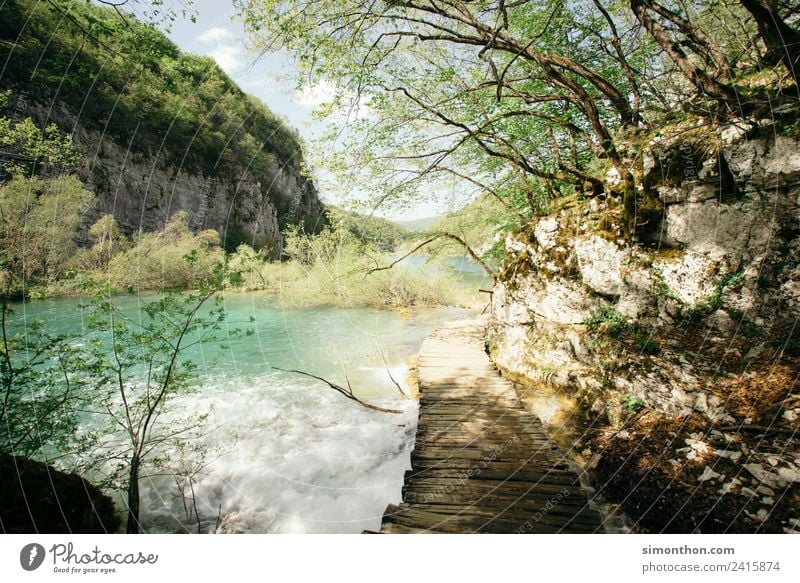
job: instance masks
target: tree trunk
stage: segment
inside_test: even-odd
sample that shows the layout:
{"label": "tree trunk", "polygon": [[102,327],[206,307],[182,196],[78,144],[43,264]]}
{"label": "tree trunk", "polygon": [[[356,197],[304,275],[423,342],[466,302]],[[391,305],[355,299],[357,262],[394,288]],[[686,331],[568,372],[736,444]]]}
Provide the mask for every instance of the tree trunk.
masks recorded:
{"label": "tree trunk", "polygon": [[140,457],[138,453],[134,453],[131,458],[128,487],[128,508],[126,534],[137,534],[140,532],[139,527],[139,508],[140,504],[139,479]]}
{"label": "tree trunk", "polygon": [[697,66],[665,28],[650,15],[647,0],[630,0],[630,7],[637,19],[656,41],[686,78],[702,93],[726,105],[734,111],[738,111],[740,105],[739,97],[733,87],[720,82],[710,76],[706,70]]}
{"label": "tree trunk", "polygon": [[767,48],[768,55],[784,63],[799,90],[798,77],[800,73],[800,32],[788,25],[779,15],[775,1],[769,0],[739,0],[745,9],[752,15],[757,25],[759,33]]}

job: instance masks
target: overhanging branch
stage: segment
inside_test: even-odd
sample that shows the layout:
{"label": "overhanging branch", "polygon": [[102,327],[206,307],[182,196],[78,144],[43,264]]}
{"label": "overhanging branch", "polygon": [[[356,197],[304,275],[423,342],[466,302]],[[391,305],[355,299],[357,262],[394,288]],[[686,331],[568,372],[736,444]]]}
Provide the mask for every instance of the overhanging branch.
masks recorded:
{"label": "overhanging branch", "polygon": [[491,269],[486,262],[482,260],[464,240],[456,235],[446,232],[441,232],[429,238],[416,246],[410,251],[392,262],[388,265],[374,268],[367,271],[367,275],[380,271],[389,270],[427,245],[442,238],[446,238],[454,241],[461,245],[467,252],[472,259],[495,281],[496,277],[495,271]]}

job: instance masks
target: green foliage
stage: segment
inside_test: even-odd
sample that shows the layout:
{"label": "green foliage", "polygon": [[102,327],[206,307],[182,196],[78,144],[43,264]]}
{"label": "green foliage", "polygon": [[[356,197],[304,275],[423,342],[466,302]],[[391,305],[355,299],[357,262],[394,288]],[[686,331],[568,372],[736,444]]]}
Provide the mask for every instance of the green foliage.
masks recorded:
{"label": "green foliage", "polygon": [[75,258],[76,262],[84,271],[98,270],[107,270],[111,261],[114,256],[128,247],[129,243],[113,216],[106,214],[99,219],[88,229],[87,234],[92,244],[90,248],[82,251]]}
{"label": "green foliage", "polygon": [[[182,352],[190,344],[216,342],[225,316],[221,298],[215,295],[226,285],[237,286],[242,284],[241,273],[217,263],[204,278],[196,280],[197,291],[186,293],[167,293],[140,306],[139,314],[126,313],[114,302],[114,288],[100,284],[85,314],[85,327],[79,339],[56,337],[46,333],[41,322],[11,321],[7,289],[2,297],[0,357],[0,452],[29,457],[58,458],[58,464],[92,477],[98,484],[123,491],[128,512],[128,532],[139,531],[139,479],[146,472],[179,473],[183,468],[176,466],[174,451],[197,450],[197,439],[207,415],[202,412],[183,416],[174,411],[174,399],[195,390],[197,365]],[[95,232],[108,234],[114,224],[102,220]],[[241,331],[225,328],[226,339]],[[190,264],[196,259],[188,256],[184,261]]]}
{"label": "green foliage", "polygon": [[745,316],[743,310],[736,308],[732,307],[728,309],[729,316],[737,322],[741,322]]}
{"label": "green foliage", "polygon": [[72,176],[63,176],[47,180],[34,177],[29,178],[17,177],[0,187],[0,263],[13,291],[20,290],[33,281],[53,281],[62,276],[75,249],[74,239],[84,215],[94,202],[94,194],[84,188],[79,180]]}
{"label": "green foliage", "polygon": [[[112,3],[129,18],[135,17],[141,20],[170,30],[172,23],[181,17],[192,22],[196,22],[196,11],[191,8],[195,0],[124,0]],[[83,0],[88,4],[94,0]],[[106,0],[103,4],[113,4]]]}
{"label": "green foliage", "polygon": [[616,310],[610,307],[604,306],[594,310],[590,316],[584,322],[588,329],[594,332],[598,332],[613,337],[618,337],[628,329],[628,323],[625,317]]}
{"label": "green foliage", "polygon": [[725,290],[729,288],[736,289],[740,288],[743,284],[744,280],[744,271],[739,271],[727,275],[715,281],[714,282],[714,289],[711,294],[683,311],[683,316],[687,323],[691,325],[696,325],[709,315],[723,307],[723,295]]}
{"label": "green foliage", "polygon": [[793,357],[800,357],[800,340],[793,338],[789,338],[785,340],[775,341],[770,343],[781,351],[785,355]]}
{"label": "green foliage", "polygon": [[287,235],[285,251],[299,272],[294,278],[284,283],[281,289],[281,298],[285,303],[297,305],[326,304],[350,307],[360,307],[364,306],[402,308],[416,306],[450,305],[458,303],[457,284],[447,273],[428,274],[399,265],[390,269],[371,271],[378,267],[389,265],[389,261],[378,249],[361,241],[343,225],[327,227],[316,235],[306,235],[294,230]]}
{"label": "green foliage", "polygon": [[668,284],[662,280],[659,273],[655,274],[659,277],[655,287],[655,292],[657,297],[663,300],[672,300],[677,302],[680,304],[684,303],[682,299],[675,292],[675,291],[670,288]]}
{"label": "green foliage", "polygon": [[80,351],[64,339],[48,333],[40,320],[12,324],[13,312],[8,306],[7,295],[3,295],[0,311],[0,426],[0,453],[28,457],[42,456],[74,447],[73,439],[78,423],[77,411],[90,400],[84,386],[71,381],[68,372],[80,356]]}
{"label": "green foliage", "polygon": [[800,130],[800,117],[792,122],[787,124],[781,129],[781,133],[786,136],[796,136]]}
{"label": "green foliage", "polygon": [[[223,175],[234,165],[245,164],[259,182],[271,185],[280,165],[298,171],[302,160],[299,137],[258,100],[247,95],[208,57],[185,54],[151,23],[144,23],[131,16],[123,18],[111,8],[69,0],[54,0],[46,3],[35,0],[13,0],[2,4],[0,23],[0,59],[6,64],[2,81],[32,105],[60,102],[73,112],[80,112],[81,123],[114,139],[127,150],[157,153],[172,159],[174,164],[200,170],[206,176]],[[172,9],[140,3],[137,13],[157,22]],[[274,199],[282,199],[283,193],[273,191]]]}
{"label": "green foliage", "polygon": [[402,227],[386,219],[377,216],[348,211],[335,206],[328,206],[326,212],[329,223],[336,228],[341,228],[350,232],[357,240],[363,244],[375,247],[379,252],[392,252],[396,250],[399,244],[407,238],[407,234]]}
{"label": "green foliage", "polygon": [[[316,112],[332,124],[316,157],[349,190],[357,183],[376,206],[393,204],[401,210],[417,201],[438,199],[445,193],[465,200],[476,193],[488,193],[527,216],[543,212],[552,200],[567,195],[594,196],[604,192],[624,207],[627,233],[633,237],[659,220],[661,204],[642,183],[641,158],[630,160],[645,129],[656,126],[666,117],[687,114],[712,121],[764,108],[778,100],[796,112],[796,91],[791,88],[793,66],[779,71],[773,64],[790,56],[785,50],[772,55],[775,43],[764,36],[764,30],[779,24],[785,34],[792,32],[796,15],[786,8],[763,19],[739,2],[663,1],[566,2],[562,0],[414,2],[343,0],[239,0],[236,4],[255,45],[265,51],[285,51],[298,61],[297,84],[333,86],[333,97]],[[762,68],[765,80],[757,86],[744,78]],[[613,169],[620,175],[615,185],[605,180],[606,172]]]}
{"label": "green foliage", "polygon": [[190,443],[197,438],[208,414],[203,413],[180,416],[171,411],[175,398],[197,389],[196,378],[197,365],[182,354],[186,344],[215,342],[226,316],[219,296],[210,310],[202,311],[221,286],[223,270],[218,265],[214,276],[203,283],[198,291],[190,293],[168,293],[142,306],[141,312],[133,317],[123,312],[113,301],[114,289],[106,286],[100,288],[89,307],[83,353],[73,366],[72,374],[83,383],[93,387],[93,399],[98,409],[108,413],[107,427],[91,435],[95,444],[88,465],[105,477],[105,484],[124,491],[128,518],[127,532],[139,532],[139,478],[147,471],[168,471],[170,464],[170,449],[181,443]]}
{"label": "green foliage", "polygon": [[645,407],[645,402],[641,398],[631,393],[627,393],[624,397],[621,403],[621,406],[623,410],[631,414],[636,413],[641,410]]}
{"label": "green foliage", "polygon": [[637,333],[635,340],[636,347],[643,353],[649,355],[657,355],[661,349],[660,345],[657,340],[648,335],[641,333]]}
{"label": "green foliage", "polygon": [[188,227],[186,213],[178,213],[172,217],[163,230],[139,235],[134,241],[131,247],[112,257],[109,262],[107,271],[98,273],[98,278],[106,281],[118,288],[134,290],[167,290],[192,288],[202,281],[212,276],[215,267],[223,258],[219,237],[216,231],[210,230],[195,234]]}
{"label": "green foliage", "polygon": [[[83,159],[75,148],[70,135],[62,133],[55,124],[50,124],[42,130],[29,118],[18,121],[2,116],[0,122],[0,176],[21,175],[35,175],[41,173],[52,175],[67,174],[76,170]],[[7,106],[11,91],[0,94],[0,110]]]}
{"label": "green foliage", "polygon": [[[483,258],[497,265],[501,263],[505,255],[505,234],[519,226],[524,220],[524,207],[516,208],[507,206],[491,195],[485,193],[459,211],[447,215],[432,229],[432,233],[445,232],[456,234],[475,249],[487,249],[483,253]],[[428,246],[427,251],[433,254],[442,254],[460,256],[464,256],[464,248],[448,239],[443,239]]]}

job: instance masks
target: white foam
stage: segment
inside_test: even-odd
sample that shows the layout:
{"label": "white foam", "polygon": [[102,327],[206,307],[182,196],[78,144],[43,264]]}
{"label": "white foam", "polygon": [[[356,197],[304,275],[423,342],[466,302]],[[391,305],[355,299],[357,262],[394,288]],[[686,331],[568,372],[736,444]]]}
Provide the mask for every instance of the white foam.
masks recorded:
{"label": "white foam", "polygon": [[[397,398],[396,390],[387,389],[383,400],[371,395],[372,403],[405,410],[401,415],[380,413],[363,408],[321,384],[276,372],[253,377],[207,378],[204,389],[193,395],[182,398],[176,409],[186,413],[212,408],[213,431],[204,438],[211,448],[220,443],[225,449],[223,456],[211,462],[194,485],[203,530],[214,530],[221,504],[222,532],[283,532],[336,533],[378,529],[386,504],[399,502],[404,471],[410,467],[409,456],[416,424],[416,403]],[[142,481],[144,525],[151,531],[196,530],[195,517],[187,518],[173,479],[159,478]]]}

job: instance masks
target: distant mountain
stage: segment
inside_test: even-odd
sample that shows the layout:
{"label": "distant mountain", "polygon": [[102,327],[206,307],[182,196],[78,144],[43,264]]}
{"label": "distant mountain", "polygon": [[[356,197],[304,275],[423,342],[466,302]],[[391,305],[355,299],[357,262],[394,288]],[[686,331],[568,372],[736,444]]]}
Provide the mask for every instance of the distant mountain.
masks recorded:
{"label": "distant mountain", "polygon": [[341,226],[353,234],[358,239],[363,242],[372,244],[384,252],[392,252],[407,236],[407,231],[393,221],[380,217],[343,209],[333,205],[328,205],[326,209],[326,218],[331,225]]}
{"label": "distant mountain", "polygon": [[431,217],[428,217],[410,220],[392,221],[407,231],[412,232],[419,232],[431,230],[441,222],[443,218],[442,216],[435,216]]}

